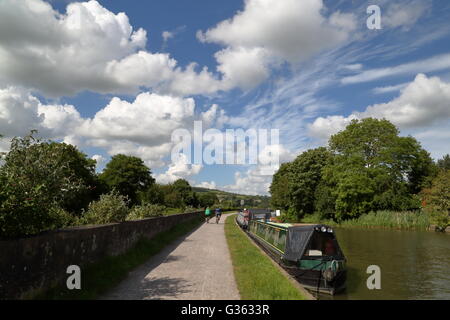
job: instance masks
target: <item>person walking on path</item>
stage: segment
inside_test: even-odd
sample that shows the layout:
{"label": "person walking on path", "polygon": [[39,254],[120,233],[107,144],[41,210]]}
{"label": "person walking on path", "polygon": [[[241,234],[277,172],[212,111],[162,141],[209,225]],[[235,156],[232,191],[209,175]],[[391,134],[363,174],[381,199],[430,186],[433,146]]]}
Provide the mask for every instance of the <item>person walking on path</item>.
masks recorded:
{"label": "person walking on path", "polygon": [[211,212],[210,208],[208,206],[205,210],[205,222],[208,223],[209,223]]}

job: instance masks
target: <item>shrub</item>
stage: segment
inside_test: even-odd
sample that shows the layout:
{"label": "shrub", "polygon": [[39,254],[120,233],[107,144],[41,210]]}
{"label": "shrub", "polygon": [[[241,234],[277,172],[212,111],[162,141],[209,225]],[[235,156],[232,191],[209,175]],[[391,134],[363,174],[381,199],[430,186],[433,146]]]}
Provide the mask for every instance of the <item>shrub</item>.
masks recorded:
{"label": "shrub", "polygon": [[127,217],[126,220],[136,220],[154,217],[162,216],[164,213],[166,208],[165,206],[147,203],[143,203],[145,204],[135,206],[132,208]]}
{"label": "shrub", "polygon": [[128,199],[124,196],[115,191],[113,191],[107,194],[101,195],[99,200],[90,203],[87,211],[84,215],[84,222],[88,224],[102,224],[124,222],[129,212],[128,205]]}
{"label": "shrub", "polygon": [[91,196],[91,191],[95,182],[95,163],[80,152],[74,147],[63,143],[43,142],[33,137],[34,131],[29,135],[23,138],[12,138],[10,150],[6,155],[2,157],[0,169],[0,237],[15,237],[34,234],[59,226],[63,226],[66,220],[70,220],[67,212],[56,208],[61,208],[71,211],[76,209],[83,204],[85,199]]}
{"label": "shrub", "polygon": [[58,207],[59,206],[55,206],[51,208],[50,209],[48,213],[52,221],[52,224],[48,226],[50,230],[68,227],[74,225],[76,225],[77,218],[72,216],[71,214],[62,208]]}
{"label": "shrub", "polygon": [[433,223],[440,229],[445,229],[450,223],[450,170],[442,170],[433,181],[431,189],[424,191],[425,201],[425,209],[430,215]]}
{"label": "shrub", "polygon": [[183,213],[188,213],[198,211],[198,209],[192,206],[187,206],[186,208],[185,206]]}

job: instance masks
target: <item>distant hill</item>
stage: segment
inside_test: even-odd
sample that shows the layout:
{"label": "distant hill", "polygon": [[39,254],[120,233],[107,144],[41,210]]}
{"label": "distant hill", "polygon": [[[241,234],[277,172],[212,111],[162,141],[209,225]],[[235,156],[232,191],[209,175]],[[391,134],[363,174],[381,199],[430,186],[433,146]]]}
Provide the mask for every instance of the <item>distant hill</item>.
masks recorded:
{"label": "distant hill", "polygon": [[[262,196],[258,195],[254,196],[250,195],[245,195],[223,191],[215,189],[211,189],[199,187],[192,187],[192,190],[197,193],[209,193],[207,192],[215,193],[219,199],[221,203],[227,204],[227,206],[237,207],[241,207],[266,208],[270,207],[270,196]],[[245,204],[241,205],[241,200],[243,200]]]}

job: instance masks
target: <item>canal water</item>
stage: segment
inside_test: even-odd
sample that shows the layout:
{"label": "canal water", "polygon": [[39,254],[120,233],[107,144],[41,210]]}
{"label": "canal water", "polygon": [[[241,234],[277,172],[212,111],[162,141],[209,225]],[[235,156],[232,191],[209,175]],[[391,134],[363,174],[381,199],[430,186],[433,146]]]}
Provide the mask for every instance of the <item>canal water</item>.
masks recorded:
{"label": "canal water", "polygon": [[[428,231],[408,231],[364,229],[337,229],[336,233],[339,243],[346,257],[348,270],[347,288],[344,293],[336,295],[333,299],[432,299],[450,299],[450,234],[432,232]],[[381,270],[381,290],[369,290],[366,283],[369,276],[366,272],[369,265],[378,265]]]}

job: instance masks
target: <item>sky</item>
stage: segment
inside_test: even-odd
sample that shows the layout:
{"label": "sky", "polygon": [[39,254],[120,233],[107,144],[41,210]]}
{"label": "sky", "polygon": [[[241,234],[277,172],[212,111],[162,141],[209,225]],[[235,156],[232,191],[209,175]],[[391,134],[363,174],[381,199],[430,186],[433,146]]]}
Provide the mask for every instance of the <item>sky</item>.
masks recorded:
{"label": "sky", "polygon": [[[40,137],[72,144],[97,161],[97,171],[101,171],[112,156],[119,153],[141,157],[159,183],[169,183],[180,178],[186,179],[193,185],[247,194],[267,194],[272,175],[261,175],[260,164],[191,164],[180,158],[172,161],[171,154],[176,144],[171,135],[179,128],[192,132],[195,121],[202,121],[204,130],[250,129],[279,130],[279,142],[273,146],[281,162],[290,161],[308,149],[326,145],[329,137],[341,130],[353,119],[369,117],[388,119],[398,127],[401,134],[414,136],[435,160],[450,152],[450,2],[439,0],[375,0],[369,1],[337,0],[200,0],[190,1],[168,0],[138,1],[0,0],[0,132],[4,137],[0,142],[0,151],[8,151],[10,137],[26,135],[32,129],[37,129]],[[380,29],[368,27],[367,21],[374,13],[366,10],[371,4],[380,7]]]}

